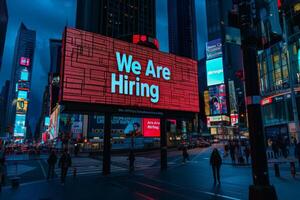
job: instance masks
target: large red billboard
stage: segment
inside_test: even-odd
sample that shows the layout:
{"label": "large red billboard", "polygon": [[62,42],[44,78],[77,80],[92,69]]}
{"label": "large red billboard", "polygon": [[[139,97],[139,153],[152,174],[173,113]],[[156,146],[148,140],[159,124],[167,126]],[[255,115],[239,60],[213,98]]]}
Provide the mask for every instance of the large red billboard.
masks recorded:
{"label": "large red billboard", "polygon": [[199,112],[197,62],[193,60],[161,52],[156,50],[122,41],[97,34],[71,28],[67,28],[65,32],[63,44],[63,60],[61,73],[62,83],[61,100],[64,102],[81,102],[95,104],[100,104],[122,106],[127,106],[133,108],[144,108],[170,110],[194,112]]}

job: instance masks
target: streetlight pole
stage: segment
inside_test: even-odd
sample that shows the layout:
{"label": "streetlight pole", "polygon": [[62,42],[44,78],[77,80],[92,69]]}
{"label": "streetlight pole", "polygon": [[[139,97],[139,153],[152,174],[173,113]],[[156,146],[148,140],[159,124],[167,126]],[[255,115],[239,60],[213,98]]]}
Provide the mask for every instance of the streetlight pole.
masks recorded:
{"label": "streetlight pole", "polygon": [[246,102],[246,107],[248,114],[248,122],[251,148],[252,168],[253,185],[250,185],[249,190],[249,200],[262,200],[266,199],[273,200],[277,200],[276,190],[271,184],[270,186],[266,152],[265,141],[263,129],[260,100],[261,100],[260,93],[257,62],[257,41],[260,41],[260,34],[258,34],[257,27],[260,22],[260,9],[259,0],[252,1],[244,0],[239,0],[239,10],[240,26],[242,41],[243,59],[244,67]]}

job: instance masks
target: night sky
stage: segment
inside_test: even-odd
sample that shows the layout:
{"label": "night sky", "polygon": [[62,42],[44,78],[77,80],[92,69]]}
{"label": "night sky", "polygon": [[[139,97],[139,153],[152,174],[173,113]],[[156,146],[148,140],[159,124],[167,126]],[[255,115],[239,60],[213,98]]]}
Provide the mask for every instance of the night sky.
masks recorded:
{"label": "night sky", "polygon": [[[29,115],[31,130],[35,130],[36,123],[40,115],[42,103],[42,98],[45,87],[47,83],[47,76],[50,65],[49,60],[50,55],[49,50],[49,39],[60,39],[65,26],[75,26],[76,0],[7,0],[9,20],[2,66],[0,74],[0,88],[2,88],[3,84],[11,75],[12,62],[16,35],[21,22],[23,22],[28,28],[37,31],[37,37],[33,69],[31,92],[31,100],[30,104],[36,106],[29,108]],[[168,40],[167,5],[167,0],[156,0],[157,4],[157,20],[157,37],[160,43],[160,51],[168,51]],[[198,47],[198,57],[200,58],[204,57],[205,43],[207,39],[205,9],[205,1],[201,0],[196,0],[196,4]]]}

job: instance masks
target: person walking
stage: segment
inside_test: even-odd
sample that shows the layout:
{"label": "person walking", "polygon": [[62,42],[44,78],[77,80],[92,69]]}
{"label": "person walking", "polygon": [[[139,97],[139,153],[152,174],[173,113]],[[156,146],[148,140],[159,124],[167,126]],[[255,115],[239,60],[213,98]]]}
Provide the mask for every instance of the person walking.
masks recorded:
{"label": "person walking", "polygon": [[68,152],[67,148],[63,153],[59,161],[59,166],[61,169],[61,183],[64,184],[68,169],[72,164],[71,158],[69,153]]}
{"label": "person walking", "polygon": [[54,171],[57,160],[57,158],[56,154],[54,150],[52,150],[49,156],[47,161],[48,165],[48,172],[47,181],[49,178],[53,179],[54,177]]}
{"label": "person walking", "polygon": [[233,164],[235,164],[235,146],[232,141],[229,145],[229,149],[231,158]]}
{"label": "person walking", "polygon": [[130,150],[128,159],[129,161],[129,171],[132,172],[134,171],[134,166],[135,158],[134,151],[132,150]]}
{"label": "person walking", "polygon": [[220,185],[220,168],[222,163],[222,159],[219,152],[217,148],[214,148],[210,157],[210,164],[212,167],[214,182],[215,185],[216,183],[216,179]]}
{"label": "person walking", "polygon": [[295,148],[295,152],[296,158],[297,158],[299,163],[299,168],[300,166],[300,143],[299,141]]}
{"label": "person walking", "polygon": [[183,157],[183,163],[186,163],[186,160],[189,160],[189,156],[188,151],[186,145],[184,145],[182,153]]}
{"label": "person walking", "polygon": [[246,159],[247,164],[249,164],[250,150],[250,149],[247,144],[244,150],[244,152]]}

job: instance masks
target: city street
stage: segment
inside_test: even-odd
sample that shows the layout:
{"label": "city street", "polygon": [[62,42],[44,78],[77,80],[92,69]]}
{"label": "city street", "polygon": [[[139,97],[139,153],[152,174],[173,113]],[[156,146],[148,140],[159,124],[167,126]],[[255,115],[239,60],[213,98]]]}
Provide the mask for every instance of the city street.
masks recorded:
{"label": "city street", "polygon": [[[58,177],[47,182],[43,176],[43,170],[47,169],[45,163],[40,165],[40,169],[36,166],[44,162],[43,160],[33,161],[26,161],[36,167],[35,172],[34,179],[30,179],[30,173],[26,176],[21,176],[22,185],[17,189],[13,189],[9,186],[5,186],[0,198],[8,200],[13,199],[22,199],[22,197],[27,196],[31,199],[69,199],[93,199],[97,198],[110,199],[164,199],[168,198],[173,199],[228,199],[235,200],[248,198],[248,187],[251,182],[251,166],[233,166],[225,159],[221,169],[221,185],[214,185],[212,175],[209,164],[209,159],[211,148],[205,149],[195,149],[190,152],[190,160],[185,165],[181,161],[181,155],[170,156],[169,161],[170,165],[167,171],[160,171],[159,166],[155,164],[144,168],[131,174],[128,173],[126,168],[120,168],[112,166],[112,174],[106,177],[101,175],[101,166],[97,168],[99,161],[92,159],[82,158],[75,159],[74,165],[81,165],[82,169],[78,168],[78,175],[75,179],[70,171],[66,184],[62,186]],[[299,188],[300,184],[300,173],[297,173],[296,178],[292,178],[290,174],[289,167],[281,164],[281,178],[276,178],[271,164],[270,166],[270,174],[271,182],[275,187],[278,193],[279,199],[289,199],[300,194]],[[59,174],[59,169],[55,171]],[[40,177],[39,181],[37,177]]]}

